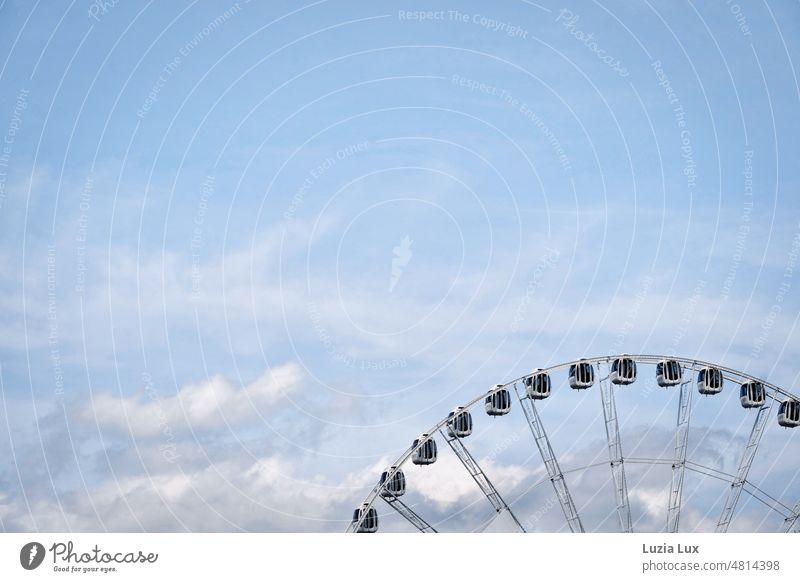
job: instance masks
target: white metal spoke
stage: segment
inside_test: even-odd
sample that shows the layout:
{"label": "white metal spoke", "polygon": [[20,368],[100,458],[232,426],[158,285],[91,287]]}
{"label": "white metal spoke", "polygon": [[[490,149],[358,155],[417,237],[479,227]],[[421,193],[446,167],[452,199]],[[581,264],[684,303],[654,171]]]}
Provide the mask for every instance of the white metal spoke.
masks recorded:
{"label": "white metal spoke", "polygon": [[[689,380],[681,383],[676,431],[676,438],[674,459],[672,467],[672,475],[668,510],[667,531],[671,533],[678,532],[680,516],[682,495],[688,446],[689,428],[691,412],[692,388],[693,382]],[[690,372],[692,377],[695,375]]]}
{"label": "white metal spoke", "polygon": [[467,449],[462,439],[456,436],[450,437],[440,430],[440,432],[453,451],[494,508],[497,514],[507,511],[510,516],[520,531],[526,533],[524,528],[475,459]]}
{"label": "white metal spoke", "polygon": [[383,497],[387,503],[422,533],[438,533],[436,529],[434,528],[415,512],[394,495],[391,495],[387,497]]}
{"label": "white metal spoke", "polygon": [[632,533],[632,522],[624,464],[624,460],[618,422],[613,385],[606,376],[602,378],[598,364],[598,373],[601,397],[602,402],[609,453],[609,457],[621,531],[625,533]]}
{"label": "white metal spoke", "polygon": [[575,505],[567,486],[565,479],[554,453],[549,439],[533,402],[530,398],[521,396],[516,385],[515,389],[545,466],[568,524],[572,532],[585,532]]}
{"label": "white metal spoke", "polygon": [[759,409],[742,456],[736,475],[728,492],[727,499],[716,528],[716,532],[726,532],[733,517],[734,512],[754,459],[775,399],[771,397],[768,405],[763,406]]}

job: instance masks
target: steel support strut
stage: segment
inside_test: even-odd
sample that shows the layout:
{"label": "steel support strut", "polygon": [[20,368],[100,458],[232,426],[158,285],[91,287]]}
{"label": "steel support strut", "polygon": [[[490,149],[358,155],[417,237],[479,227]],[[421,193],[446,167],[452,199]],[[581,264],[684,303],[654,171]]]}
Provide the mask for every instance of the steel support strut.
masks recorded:
{"label": "steel support strut", "polygon": [[598,373],[601,397],[602,402],[609,453],[609,457],[621,531],[625,533],[632,533],[632,524],[624,462],[613,387],[607,376],[603,378],[600,373],[598,364]]}
{"label": "steel support strut", "polygon": [[669,500],[667,526],[667,531],[671,533],[678,532],[687,452],[691,411],[692,387],[692,380],[681,382],[678,412],[676,427],[676,439]]}
{"label": "steel support strut", "polygon": [[525,534],[525,529],[513,513],[508,505],[503,499],[486,474],[468,450],[462,440],[458,436],[451,437],[440,430],[440,432],[444,438],[493,507],[498,515],[503,512],[507,512],[521,532]]}
{"label": "steel support strut", "polygon": [[545,431],[533,401],[526,396],[521,396],[515,384],[515,389],[545,466],[568,524],[571,531],[583,533],[585,531],[572,498],[570,494],[563,474],[555,456],[549,439]]}
{"label": "steel support strut", "polygon": [[769,404],[759,408],[747,444],[745,448],[735,477],[731,484],[725,504],[716,528],[716,532],[726,532],[732,520],[734,512],[754,459],[775,399],[770,397]]}
{"label": "steel support strut", "polygon": [[436,529],[429,524],[421,517],[397,497],[390,494],[383,498],[387,503],[422,533],[438,533]]}

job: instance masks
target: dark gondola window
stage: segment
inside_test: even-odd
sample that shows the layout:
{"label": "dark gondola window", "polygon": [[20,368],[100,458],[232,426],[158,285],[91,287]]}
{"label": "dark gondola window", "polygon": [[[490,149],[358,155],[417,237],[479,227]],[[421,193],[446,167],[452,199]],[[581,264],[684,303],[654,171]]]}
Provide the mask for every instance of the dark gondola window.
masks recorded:
{"label": "dark gondola window", "polygon": [[569,373],[570,384],[572,388],[579,389],[587,388],[593,384],[594,380],[594,374],[593,367],[588,362],[582,362],[571,365]]}
{"label": "dark gondola window", "polygon": [[549,375],[545,373],[535,373],[534,375],[527,378],[525,382],[527,390],[528,396],[532,398],[539,399],[549,397],[551,385]]}
{"label": "dark gondola window", "polygon": [[615,383],[621,383],[628,384],[634,382],[636,377],[636,363],[630,358],[619,358],[612,363],[612,375],[616,375]]}
{"label": "dark gondola window", "polygon": [[678,384],[682,379],[682,372],[680,363],[675,360],[667,360],[658,362],[656,370],[659,385],[666,387]]}
{"label": "dark gondola window", "polygon": [[491,416],[501,416],[507,414],[510,410],[511,403],[510,394],[508,390],[502,387],[496,386],[494,391],[487,395],[485,402],[486,402],[486,413]]}
{"label": "dark gondola window", "polygon": [[784,415],[786,420],[793,423],[800,422],[800,402],[793,400],[789,400],[782,402],[779,408],[779,414]]}
{"label": "dark gondola window", "polygon": [[741,387],[740,396],[752,405],[757,405],[761,404],[765,401],[766,395],[764,385],[759,382],[752,381],[744,384]]}
{"label": "dark gondola window", "polygon": [[722,391],[724,379],[722,373],[719,369],[713,368],[704,368],[699,371],[697,377],[698,389],[701,394],[715,394]]}
{"label": "dark gondola window", "polygon": [[459,411],[457,415],[455,411],[452,411],[449,416],[450,420],[448,425],[452,432],[459,436],[465,436],[471,432],[472,428],[472,418],[468,411]]}

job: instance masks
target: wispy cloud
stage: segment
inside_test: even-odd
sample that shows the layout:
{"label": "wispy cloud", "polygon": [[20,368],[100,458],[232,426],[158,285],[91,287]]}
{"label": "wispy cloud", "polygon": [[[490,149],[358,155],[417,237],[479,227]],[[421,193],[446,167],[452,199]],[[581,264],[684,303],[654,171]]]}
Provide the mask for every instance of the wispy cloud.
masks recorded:
{"label": "wispy cloud", "polygon": [[107,393],[98,394],[82,409],[81,418],[86,421],[96,421],[100,427],[117,429],[134,437],[153,436],[168,426],[174,431],[205,430],[218,428],[271,412],[273,407],[301,389],[303,381],[302,368],[293,361],[267,370],[253,382],[243,386],[237,385],[218,375],[203,381],[183,386],[175,395],[161,397],[152,386],[128,397],[116,397]]}

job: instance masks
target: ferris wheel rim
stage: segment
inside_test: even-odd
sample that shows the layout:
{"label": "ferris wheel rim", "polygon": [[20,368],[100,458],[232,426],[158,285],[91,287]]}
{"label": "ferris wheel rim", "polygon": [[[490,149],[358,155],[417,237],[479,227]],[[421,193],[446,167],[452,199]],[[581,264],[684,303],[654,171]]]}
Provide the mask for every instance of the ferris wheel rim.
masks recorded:
{"label": "ferris wheel rim", "polygon": [[[605,363],[609,364],[621,358],[627,358],[642,364],[657,364],[665,360],[677,361],[685,368],[696,372],[702,369],[711,368],[719,370],[725,379],[735,380],[737,384],[748,382],[758,382],[764,386],[766,396],[777,402],[779,395],[784,400],[790,399],[800,401],[800,397],[772,383],[745,372],[719,364],[698,359],[672,355],[640,354],[620,354],[589,357],[584,357],[543,368],[536,368],[531,372],[501,384],[495,384],[485,392],[466,403],[457,407],[467,413],[476,405],[496,391],[513,387],[536,374],[548,374],[566,369],[579,363],[587,363],[594,365]],[[357,507],[362,513],[360,519],[352,521],[347,528],[348,533],[357,532],[368,511],[372,508],[382,489],[379,481]],[[389,465],[392,469],[386,472],[387,483],[408,461],[416,449],[413,444]],[[432,440],[433,435],[447,426],[450,417],[446,415],[443,419],[421,434],[429,435]]]}

